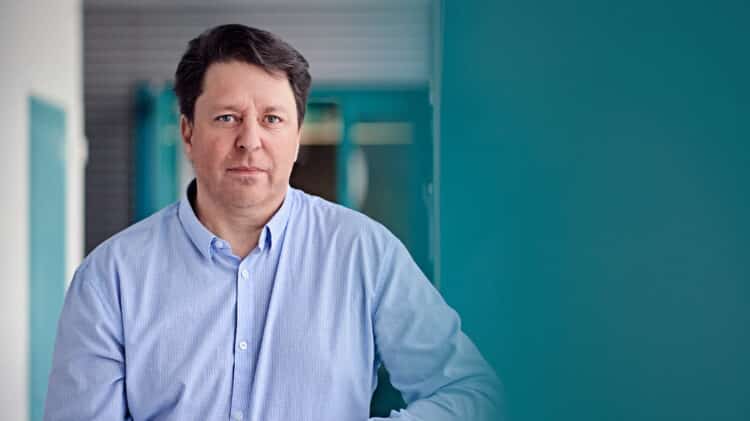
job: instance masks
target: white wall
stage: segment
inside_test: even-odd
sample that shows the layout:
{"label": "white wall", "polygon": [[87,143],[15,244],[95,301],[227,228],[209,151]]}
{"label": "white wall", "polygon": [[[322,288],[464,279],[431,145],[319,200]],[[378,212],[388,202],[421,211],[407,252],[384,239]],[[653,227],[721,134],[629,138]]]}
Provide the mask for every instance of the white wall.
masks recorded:
{"label": "white wall", "polygon": [[20,2],[1,0],[0,7],[0,130],[0,256],[0,361],[0,420],[28,420],[28,363],[29,359],[28,304],[28,252],[29,248],[28,203],[29,195],[28,164],[29,134],[28,97],[32,93],[63,107],[66,113],[68,164],[67,228],[66,233],[68,246],[66,252],[68,279],[82,257],[83,243],[83,170],[81,159],[83,153],[81,39],[82,29],[80,0],[37,0]]}

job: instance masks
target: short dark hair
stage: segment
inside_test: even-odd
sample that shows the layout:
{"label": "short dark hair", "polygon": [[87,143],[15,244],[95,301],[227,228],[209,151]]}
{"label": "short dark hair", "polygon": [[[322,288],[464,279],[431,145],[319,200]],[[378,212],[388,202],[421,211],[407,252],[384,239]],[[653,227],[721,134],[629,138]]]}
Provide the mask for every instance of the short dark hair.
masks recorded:
{"label": "short dark hair", "polygon": [[180,111],[191,122],[193,121],[195,102],[202,92],[204,75],[211,64],[219,62],[227,62],[235,60],[259,66],[270,73],[283,72],[287,77],[295,98],[299,126],[301,126],[305,113],[307,99],[311,82],[308,62],[298,51],[277,36],[267,31],[239,24],[228,24],[215,27],[204,32],[189,42],[188,46],[179,63],[175,75],[175,84],[174,89],[179,101]]}

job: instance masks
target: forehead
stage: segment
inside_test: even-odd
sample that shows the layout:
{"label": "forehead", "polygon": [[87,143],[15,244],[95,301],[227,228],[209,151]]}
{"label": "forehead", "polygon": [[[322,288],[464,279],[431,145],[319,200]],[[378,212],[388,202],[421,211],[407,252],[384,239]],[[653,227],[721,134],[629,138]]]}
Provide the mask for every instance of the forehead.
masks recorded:
{"label": "forehead", "polygon": [[251,102],[257,104],[265,104],[272,103],[277,106],[294,107],[295,103],[294,96],[290,85],[285,75],[279,72],[273,74],[258,66],[238,61],[212,63],[208,68],[204,76],[202,92],[198,100],[206,103],[227,102],[237,106],[246,105]]}

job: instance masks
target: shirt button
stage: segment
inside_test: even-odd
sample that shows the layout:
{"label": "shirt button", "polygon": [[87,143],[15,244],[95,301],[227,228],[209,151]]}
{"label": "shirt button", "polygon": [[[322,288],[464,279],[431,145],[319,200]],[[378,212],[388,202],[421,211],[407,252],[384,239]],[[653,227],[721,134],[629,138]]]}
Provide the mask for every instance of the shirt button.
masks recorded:
{"label": "shirt button", "polygon": [[215,244],[216,248],[220,249],[224,248],[224,243],[221,241],[217,241]]}
{"label": "shirt button", "polygon": [[249,275],[249,272],[245,269],[244,268],[241,272],[241,275],[243,279],[248,279]]}
{"label": "shirt button", "polygon": [[246,350],[248,345],[247,342],[243,341],[242,340],[239,344],[239,348],[242,350]]}
{"label": "shirt button", "polygon": [[232,419],[238,421],[243,419],[243,413],[240,411],[233,411],[231,415]]}

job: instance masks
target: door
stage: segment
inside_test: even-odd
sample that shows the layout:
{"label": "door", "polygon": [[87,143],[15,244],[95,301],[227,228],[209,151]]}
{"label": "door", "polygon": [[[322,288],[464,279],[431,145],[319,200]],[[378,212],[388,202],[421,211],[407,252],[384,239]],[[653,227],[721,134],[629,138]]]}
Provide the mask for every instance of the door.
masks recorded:
{"label": "door", "polygon": [[31,421],[42,420],[48,378],[51,366],[57,323],[64,299],[65,281],[65,202],[66,198],[65,123],[64,109],[32,95],[29,100],[30,142],[29,158],[30,178],[30,198],[29,209],[30,249],[29,262],[30,286],[29,290],[30,328],[30,387],[29,400]]}

